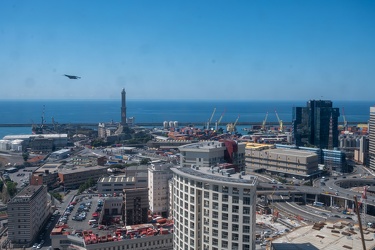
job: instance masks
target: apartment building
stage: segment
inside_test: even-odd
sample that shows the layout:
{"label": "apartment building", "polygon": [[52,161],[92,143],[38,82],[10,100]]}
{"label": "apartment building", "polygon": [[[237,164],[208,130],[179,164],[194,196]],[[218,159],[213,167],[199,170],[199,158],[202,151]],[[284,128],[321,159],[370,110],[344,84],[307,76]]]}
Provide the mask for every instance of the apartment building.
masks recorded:
{"label": "apartment building", "polygon": [[256,195],[257,177],[240,173],[230,174],[219,170],[219,168],[215,168],[192,166],[194,167],[186,167],[172,168],[173,176],[173,197],[174,201],[173,208],[174,224],[175,222],[173,249],[178,250],[192,250],[199,249],[208,250],[231,249],[246,250],[255,249],[256,199]]}
{"label": "apartment building", "polygon": [[47,188],[43,184],[38,186],[29,186],[20,191],[7,205],[8,219],[8,238],[12,243],[16,247],[30,246],[37,236],[39,231],[42,229],[43,225],[48,217],[50,212],[50,208],[47,201]]}
{"label": "apartment building", "polygon": [[164,217],[167,217],[169,214],[169,200],[170,194],[168,181],[173,177],[173,172],[169,169],[175,165],[168,163],[169,164],[161,163],[156,163],[149,166],[148,183],[149,191],[148,196],[149,194],[149,207],[151,212],[155,214],[159,214]]}

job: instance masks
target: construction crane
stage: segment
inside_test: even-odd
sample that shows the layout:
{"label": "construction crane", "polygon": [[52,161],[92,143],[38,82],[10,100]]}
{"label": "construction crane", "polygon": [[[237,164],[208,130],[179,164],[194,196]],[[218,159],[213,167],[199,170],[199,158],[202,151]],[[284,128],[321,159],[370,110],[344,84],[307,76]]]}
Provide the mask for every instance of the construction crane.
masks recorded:
{"label": "construction crane", "polygon": [[265,118],[262,123],[262,127],[261,130],[264,131],[265,131],[265,127],[268,116],[268,112],[267,111]]}
{"label": "construction crane", "polygon": [[356,212],[358,219],[359,227],[361,238],[361,239],[363,250],[366,250],[365,242],[363,233],[362,222],[360,216],[359,207],[357,197],[358,196],[354,195],[354,199],[355,203]]}
{"label": "construction crane", "polygon": [[281,120],[280,119],[276,110],[275,111],[275,112],[277,119],[279,123],[279,132],[283,132],[283,121]]}
{"label": "construction crane", "polygon": [[345,116],[345,112],[344,107],[342,107],[343,119],[344,123],[343,127],[344,125],[344,131],[347,131],[348,130],[348,126],[347,121]]}
{"label": "construction crane", "polygon": [[210,124],[216,111],[216,107],[215,107],[211,116],[207,123],[207,128],[209,131],[210,127]]}

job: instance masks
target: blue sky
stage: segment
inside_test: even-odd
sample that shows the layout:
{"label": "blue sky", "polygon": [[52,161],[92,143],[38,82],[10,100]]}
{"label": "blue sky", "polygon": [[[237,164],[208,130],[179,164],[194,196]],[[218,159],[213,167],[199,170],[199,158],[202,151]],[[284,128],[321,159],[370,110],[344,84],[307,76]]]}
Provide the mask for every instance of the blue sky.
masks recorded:
{"label": "blue sky", "polygon": [[[125,86],[128,99],[200,99],[287,100],[327,99],[338,100],[373,100],[375,91],[375,1],[348,1],[344,0],[314,1],[231,1],[215,0],[171,1],[167,0],[155,1],[98,1],[90,0],[72,1],[27,0],[21,1],[0,1],[0,99],[118,99],[120,90]],[[62,74],[77,75],[83,77],[78,80],[70,80]]]}

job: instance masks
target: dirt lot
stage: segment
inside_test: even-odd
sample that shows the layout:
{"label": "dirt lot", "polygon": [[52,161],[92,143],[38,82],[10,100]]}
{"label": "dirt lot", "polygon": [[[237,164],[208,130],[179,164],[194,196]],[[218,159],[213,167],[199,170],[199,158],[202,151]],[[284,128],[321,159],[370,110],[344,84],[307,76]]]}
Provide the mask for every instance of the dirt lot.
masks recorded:
{"label": "dirt lot", "polygon": [[23,160],[22,155],[16,154],[5,154],[0,152],[0,168],[1,170],[6,168],[9,166],[5,166],[9,163],[13,166],[15,162],[17,165],[22,164],[23,164],[24,161]]}

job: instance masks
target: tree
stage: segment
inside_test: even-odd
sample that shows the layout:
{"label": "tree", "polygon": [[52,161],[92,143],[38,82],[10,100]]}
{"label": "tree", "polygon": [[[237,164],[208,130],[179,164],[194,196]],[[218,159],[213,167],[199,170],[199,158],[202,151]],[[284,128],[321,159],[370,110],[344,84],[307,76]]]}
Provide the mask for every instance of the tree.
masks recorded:
{"label": "tree", "polygon": [[24,161],[26,162],[27,161],[29,157],[29,153],[28,152],[24,152],[22,155]]}
{"label": "tree", "polygon": [[8,193],[12,198],[17,192],[17,187],[16,189],[17,183],[10,181],[9,180],[6,184]]}
{"label": "tree", "polygon": [[140,162],[140,165],[149,165],[151,161],[151,159],[149,158],[142,158]]}
{"label": "tree", "polygon": [[53,197],[61,202],[62,200],[62,195],[60,193],[56,192],[52,192],[50,193],[52,197],[53,195]]}
{"label": "tree", "polygon": [[3,190],[3,186],[4,184],[2,180],[0,180],[0,194]]}

